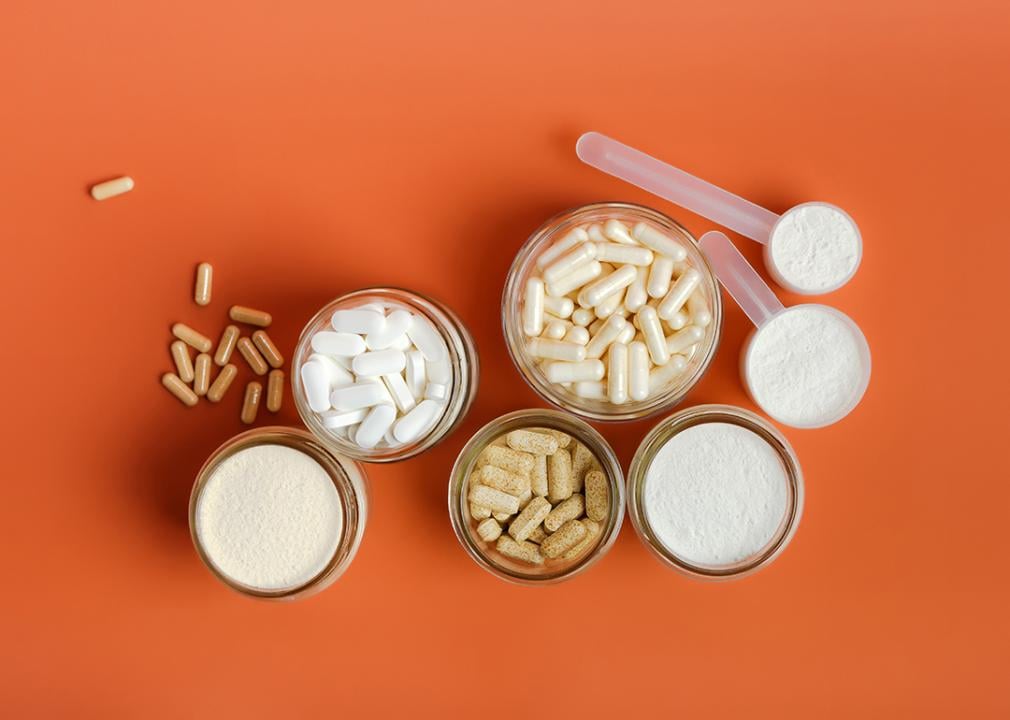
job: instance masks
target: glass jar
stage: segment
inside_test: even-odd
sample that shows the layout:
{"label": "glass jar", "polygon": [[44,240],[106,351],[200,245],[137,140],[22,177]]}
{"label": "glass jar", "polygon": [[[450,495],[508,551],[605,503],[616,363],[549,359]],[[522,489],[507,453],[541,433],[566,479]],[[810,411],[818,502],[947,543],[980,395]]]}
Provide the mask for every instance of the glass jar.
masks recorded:
{"label": "glass jar", "polygon": [[[785,437],[758,415],[741,408],[725,405],[710,404],[687,408],[660,422],[644,439],[635,453],[628,473],[628,506],[632,523],[639,537],[649,550],[665,564],[688,576],[705,580],[723,580],[740,578],[753,573],[771,563],[787,546],[796,532],[803,509],[804,493],[802,473],[797,457]],[[734,424],[755,433],[769,444],[780,458],[787,476],[785,512],[774,535],[759,551],[733,564],[711,567],[694,564],[674,554],[661,541],[649,523],[644,504],[644,495],[647,471],[660,448],[676,434],[692,426],[713,422]]]}
{"label": "glass jar", "polygon": [[[662,412],[679,403],[701,378],[709,366],[718,346],[723,316],[721,295],[717,281],[696,240],[686,228],[664,214],[640,205],[617,202],[602,202],[582,206],[561,213],[548,220],[533,233],[516,255],[508,274],[502,300],[503,331],[507,347],[513,362],[523,378],[541,397],[560,408],[598,421],[620,421],[640,419]],[[685,370],[665,389],[639,401],[631,400],[618,406],[607,401],[579,397],[571,389],[549,382],[527,349],[527,338],[523,331],[521,310],[526,282],[536,269],[536,260],[559,238],[578,226],[602,222],[615,217],[629,226],[644,221],[680,242],[688,253],[687,262],[701,273],[702,278],[699,288],[709,305],[711,316],[705,335],[688,358]]]}
{"label": "glass jar", "polygon": [[[216,578],[232,589],[251,597],[273,600],[292,600],[310,596],[327,587],[343,574],[352,561],[362,540],[368,512],[368,491],[366,478],[360,466],[355,462],[333,454],[315,438],[303,430],[279,426],[253,429],[230,439],[214,452],[199,471],[190,496],[189,517],[191,537],[200,559]],[[239,451],[262,445],[281,445],[301,452],[313,459],[325,470],[333,483],[343,510],[341,535],[334,553],[322,571],[306,582],[294,587],[270,590],[245,585],[228,576],[215,565],[201,541],[197,523],[197,511],[203,489],[220,464]]]}
{"label": "glass jar", "polygon": [[[460,452],[451,472],[448,490],[448,508],[453,529],[462,547],[479,566],[503,580],[529,585],[553,583],[568,579],[590,567],[609,551],[617,537],[624,518],[624,482],[621,467],[611,447],[598,432],[582,420],[554,410],[530,409],[512,412],[491,421],[473,435]],[[526,428],[547,428],[562,431],[584,445],[596,459],[606,477],[610,500],[608,517],[603,521],[594,546],[568,561],[552,560],[542,566],[533,566],[502,556],[493,547],[485,548],[483,542],[475,534],[468,501],[469,477],[480,454],[493,440],[511,431]]]}
{"label": "glass jar", "polygon": [[[434,446],[450,434],[466,415],[476,394],[479,374],[478,354],[471,335],[456,315],[443,305],[432,299],[405,289],[385,287],[363,289],[343,295],[324,306],[305,326],[297,343],[292,362],[291,382],[295,405],[305,425],[331,452],[367,462],[394,462],[412,457]],[[312,353],[311,339],[316,332],[332,329],[329,321],[336,310],[346,310],[364,306],[371,303],[402,308],[426,318],[431,322],[446,343],[452,374],[452,386],[443,415],[429,430],[414,441],[404,445],[369,448],[360,448],[347,438],[329,431],[307,403],[301,379],[301,367]]]}

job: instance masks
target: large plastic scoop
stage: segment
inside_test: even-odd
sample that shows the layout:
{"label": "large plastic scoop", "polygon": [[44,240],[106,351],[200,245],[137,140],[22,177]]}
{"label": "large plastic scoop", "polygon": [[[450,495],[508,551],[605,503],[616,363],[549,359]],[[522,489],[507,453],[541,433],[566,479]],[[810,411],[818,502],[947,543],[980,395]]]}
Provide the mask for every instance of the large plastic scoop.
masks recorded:
{"label": "large plastic scoop", "polygon": [[752,399],[767,414],[781,423],[800,428],[822,427],[837,422],[858,405],[868,385],[871,371],[871,359],[868,345],[859,327],[844,313],[823,304],[799,304],[786,309],[724,233],[712,231],[702,236],[699,244],[719,280],[755,326],[742,351],[740,369],[742,380]]}
{"label": "large plastic scoop", "polygon": [[596,132],[589,132],[581,136],[576,145],[577,156],[585,163],[654,194],[765,245],[764,256],[767,269],[777,283],[792,291],[803,294],[823,294],[841,287],[855,274],[862,256],[861,234],[851,217],[839,208],[828,203],[810,202],[795,206],[781,216],[635,149]]}

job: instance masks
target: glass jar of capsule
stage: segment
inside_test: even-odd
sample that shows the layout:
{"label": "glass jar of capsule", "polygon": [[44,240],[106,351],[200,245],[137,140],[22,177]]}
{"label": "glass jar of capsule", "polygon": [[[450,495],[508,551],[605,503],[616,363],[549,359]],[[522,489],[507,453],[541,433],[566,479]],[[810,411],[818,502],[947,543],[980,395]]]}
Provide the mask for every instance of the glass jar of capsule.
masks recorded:
{"label": "glass jar of capsule", "polygon": [[[783,435],[765,420],[752,412],[734,406],[711,404],[687,408],[660,422],[644,439],[635,453],[628,473],[628,505],[631,521],[640,539],[661,562],[682,574],[697,579],[713,581],[735,579],[747,576],[767,566],[781,554],[794,536],[801,517],[804,500],[804,487],[801,469],[795,453]],[[660,450],[681,433],[707,423],[729,424],[750,432],[765,442],[772,455],[767,459],[775,468],[775,475],[781,477],[781,514],[776,511],[768,525],[770,532],[760,536],[765,542],[749,540],[754,547],[738,554],[744,555],[726,563],[700,562],[686,557],[665,543],[650,507],[649,476]],[[671,528],[681,539],[711,536],[711,528],[681,527]],[[695,512],[706,503],[704,498],[692,497],[676,505],[693,508]],[[749,497],[748,501],[760,503],[763,508],[779,503],[762,503],[759,497]],[[739,444],[728,449],[733,456],[742,456]],[[734,521],[739,523],[740,508],[736,508],[731,514]],[[665,509],[654,499],[657,514]],[[755,525],[752,518],[745,518],[743,522]],[[722,503],[725,498],[712,494]]]}
{"label": "glass jar of capsule", "polygon": [[[438,301],[412,291],[390,287],[365,288],[342,296],[324,306],[305,326],[294,351],[291,378],[294,401],[300,416],[311,432],[332,452],[367,462],[394,462],[412,457],[434,446],[450,434],[464,418],[476,396],[479,374],[478,354],[471,334],[455,314]],[[382,308],[388,313],[403,311],[422,318],[436,334],[444,351],[444,358],[435,363],[426,362],[420,372],[419,385],[405,407],[396,397],[396,415],[398,419],[429,397],[434,385],[439,389],[437,413],[408,439],[400,442],[394,435],[395,424],[372,447],[363,447],[354,441],[358,419],[336,408],[313,410],[308,399],[301,367],[318,356],[313,340],[318,333],[332,331],[335,312]],[[392,405],[394,389],[389,383],[392,377],[366,377],[354,372],[351,357],[330,357],[341,367],[331,369],[350,383],[375,383],[388,388],[390,393],[383,402]],[[393,374],[412,382],[418,379],[411,374],[409,366]],[[419,352],[407,352],[416,356],[408,360],[422,360]],[[368,336],[361,334],[362,347]],[[338,389],[339,382],[334,382],[332,389]],[[403,390],[401,380],[395,381]]]}
{"label": "glass jar of capsule", "polygon": [[203,564],[221,582],[241,594],[265,600],[293,600],[308,597],[328,587],[344,573],[354,559],[364,533],[369,505],[367,479],[358,463],[332,453],[305,430],[285,427],[264,427],[245,432],[227,441],[210,456],[198,473],[189,500],[189,522],[192,541]]}
{"label": "glass jar of capsule", "polygon": [[[481,568],[501,579],[519,584],[534,585],[555,583],[572,578],[598,562],[610,549],[616,540],[624,518],[624,483],[622,469],[611,447],[599,433],[585,422],[569,414],[547,409],[527,409],[506,414],[490,422],[474,434],[460,452],[451,472],[448,490],[448,508],[453,529],[461,546]],[[560,431],[571,438],[572,448],[579,444],[590,453],[593,463],[591,468],[602,472],[607,495],[607,508],[595,531],[559,558],[543,559],[536,553],[533,562],[506,556],[497,550],[496,542],[483,540],[477,533],[477,525],[483,520],[472,515],[470,502],[471,478],[479,468],[482,454],[490,445],[504,445],[505,438],[513,430],[537,430]],[[501,525],[501,538],[509,538],[510,520],[493,516]],[[526,543],[541,542],[532,536]]]}
{"label": "glass jar of capsule", "polygon": [[[679,403],[704,374],[714,357],[720,337],[723,313],[718,283],[696,240],[686,228],[664,214],[640,205],[618,202],[602,202],[585,205],[563,212],[547,220],[531,235],[516,256],[507,276],[502,302],[503,331],[507,347],[514,364],[526,382],[543,398],[560,408],[598,421],[622,421],[639,419],[659,413]],[[524,327],[523,314],[529,279],[539,276],[549,264],[543,261],[550,257],[552,263],[562,247],[568,246],[577,232],[583,244],[611,243],[611,239],[599,233],[609,220],[616,220],[628,231],[627,242],[633,243],[631,228],[643,227],[657,232],[683,248],[686,258],[674,264],[680,273],[685,268],[694,268],[701,275],[696,290],[702,310],[696,323],[682,312],[661,325],[665,343],[679,330],[685,328],[700,335],[700,339],[684,347],[675,347],[669,363],[662,366],[654,365],[650,350],[650,380],[644,397],[613,403],[606,394],[606,383],[585,383],[595,388],[593,392],[584,392],[582,383],[549,381],[546,372],[547,361],[533,355],[530,349],[531,333]],[[553,323],[571,330],[573,317],[582,309],[596,311],[581,304],[578,289],[553,298],[557,303],[569,302],[574,311],[570,317],[554,318],[545,324],[544,335],[548,337]],[[621,301],[615,311],[626,318],[634,339],[642,339],[642,333],[636,330],[637,318]],[[603,318],[595,317],[587,329],[591,335]],[[660,298],[650,297],[644,302],[657,308]],[[546,283],[547,303],[552,303],[550,283]],[[599,360],[607,367],[608,358],[605,353]],[[679,327],[672,325],[674,319],[678,320]],[[551,339],[562,339],[560,333]]]}

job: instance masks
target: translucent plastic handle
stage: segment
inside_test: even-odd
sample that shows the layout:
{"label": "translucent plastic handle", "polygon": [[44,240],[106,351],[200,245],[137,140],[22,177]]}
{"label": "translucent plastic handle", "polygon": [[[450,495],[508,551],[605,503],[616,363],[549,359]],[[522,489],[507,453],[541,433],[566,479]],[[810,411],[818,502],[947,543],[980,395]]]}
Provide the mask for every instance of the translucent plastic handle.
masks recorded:
{"label": "translucent plastic handle", "polygon": [[718,231],[711,231],[704,234],[700,240],[699,244],[721,283],[753,323],[759,328],[777,314],[783,311],[784,307],[772,291],[729,239],[726,235]]}
{"label": "translucent plastic handle", "polygon": [[577,155],[584,163],[650,192],[760,243],[767,243],[772,228],[779,216],[770,211],[637,150],[596,132],[582,134],[576,145]]}

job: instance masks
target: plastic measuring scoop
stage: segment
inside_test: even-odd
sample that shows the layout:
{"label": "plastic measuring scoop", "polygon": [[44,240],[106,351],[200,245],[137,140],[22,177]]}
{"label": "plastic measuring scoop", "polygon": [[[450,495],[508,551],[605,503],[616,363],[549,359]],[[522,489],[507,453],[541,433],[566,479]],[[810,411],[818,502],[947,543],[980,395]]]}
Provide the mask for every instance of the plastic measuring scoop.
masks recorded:
{"label": "plastic measuring scoop", "polygon": [[862,240],[857,226],[850,216],[836,206],[821,202],[803,203],[792,208],[781,216],[642,152],[596,132],[582,134],[576,145],[577,155],[584,163],[650,192],[764,245],[765,264],[775,281],[787,289],[800,294],[822,294],[838,289],[850,280],[858,268],[862,255]]}
{"label": "plastic measuring scoop", "polygon": [[829,306],[811,303],[785,307],[724,233],[712,231],[702,236],[699,244],[719,280],[755,326],[742,351],[740,367],[742,381],[754,402],[772,418],[784,424],[800,428],[814,428],[833,424],[847,415],[862,399],[870,379],[871,361],[869,347],[858,325],[843,313]]}

